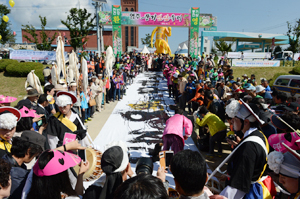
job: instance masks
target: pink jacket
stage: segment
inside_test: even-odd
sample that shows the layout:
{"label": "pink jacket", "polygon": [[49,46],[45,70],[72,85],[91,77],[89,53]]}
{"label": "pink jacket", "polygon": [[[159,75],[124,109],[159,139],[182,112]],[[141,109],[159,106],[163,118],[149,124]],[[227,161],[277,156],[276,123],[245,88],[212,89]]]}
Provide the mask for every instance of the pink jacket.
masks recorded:
{"label": "pink jacket", "polygon": [[166,122],[166,126],[164,130],[163,136],[169,134],[174,134],[180,136],[182,139],[184,144],[183,132],[184,128],[185,128],[185,135],[188,137],[190,137],[192,133],[193,129],[193,126],[191,120],[184,116],[179,114],[175,114],[173,117],[169,118]]}

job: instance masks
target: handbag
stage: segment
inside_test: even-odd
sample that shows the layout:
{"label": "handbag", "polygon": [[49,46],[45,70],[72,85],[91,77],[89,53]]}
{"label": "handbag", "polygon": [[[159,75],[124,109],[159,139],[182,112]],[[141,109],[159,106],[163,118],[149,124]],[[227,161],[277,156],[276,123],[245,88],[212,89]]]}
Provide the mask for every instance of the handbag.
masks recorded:
{"label": "handbag", "polygon": [[91,106],[91,107],[96,105],[96,103],[95,99],[90,99],[89,102],[89,106]]}

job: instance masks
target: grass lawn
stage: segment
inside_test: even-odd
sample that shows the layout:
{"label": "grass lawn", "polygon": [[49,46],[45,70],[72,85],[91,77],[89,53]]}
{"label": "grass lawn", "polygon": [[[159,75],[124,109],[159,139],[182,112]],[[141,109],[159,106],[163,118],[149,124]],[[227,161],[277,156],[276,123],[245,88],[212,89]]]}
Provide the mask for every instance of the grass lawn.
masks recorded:
{"label": "grass lawn", "polygon": [[5,95],[12,96],[17,98],[19,99],[11,104],[13,106],[15,106],[19,100],[23,99],[26,95],[25,85],[26,77],[10,77],[4,76],[4,72],[0,73],[0,95]]}
{"label": "grass lawn", "polygon": [[247,74],[250,79],[251,74],[255,74],[256,78],[256,80],[260,85],[260,78],[265,78],[268,80],[272,79],[273,75],[277,73],[289,73],[291,70],[292,72],[293,67],[232,67],[233,71],[233,74],[235,81],[237,77],[239,77],[243,80],[242,75]]}

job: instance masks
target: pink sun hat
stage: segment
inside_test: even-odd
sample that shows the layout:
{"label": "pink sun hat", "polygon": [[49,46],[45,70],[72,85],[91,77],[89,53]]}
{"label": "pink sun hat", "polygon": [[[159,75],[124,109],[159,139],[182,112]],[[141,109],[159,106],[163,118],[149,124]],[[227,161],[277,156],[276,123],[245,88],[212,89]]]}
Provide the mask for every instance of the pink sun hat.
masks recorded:
{"label": "pink sun hat", "polygon": [[9,96],[0,95],[0,103],[11,103],[17,100],[17,98]]}
{"label": "pink sun hat", "polygon": [[43,153],[48,153],[53,152],[54,154],[54,156],[48,163],[44,168],[45,169],[40,169],[39,166],[39,160],[37,160],[33,168],[33,170],[34,174],[40,177],[46,176],[50,176],[58,174],[63,172],[70,168],[75,166],[79,164],[81,162],[81,158],[79,156],[66,152],[64,152],[56,150],[48,150]]}
{"label": "pink sun hat", "polygon": [[35,110],[30,110],[26,107],[24,106],[19,110],[21,113],[21,117],[27,117],[38,118],[40,117],[38,114],[37,115]]}
{"label": "pink sun hat", "polygon": [[274,150],[284,153],[288,151],[282,144],[283,143],[287,144],[286,145],[294,150],[299,150],[300,148],[300,142],[300,138],[296,132],[291,132],[293,133],[289,133],[275,134],[269,136],[268,141],[270,145]]}

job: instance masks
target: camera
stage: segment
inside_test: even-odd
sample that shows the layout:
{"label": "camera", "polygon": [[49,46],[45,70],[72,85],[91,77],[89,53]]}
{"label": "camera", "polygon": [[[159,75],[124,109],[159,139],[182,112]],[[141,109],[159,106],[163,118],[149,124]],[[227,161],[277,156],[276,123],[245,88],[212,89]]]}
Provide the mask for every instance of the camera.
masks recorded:
{"label": "camera", "polygon": [[143,157],[142,157],[137,161],[136,166],[136,173],[137,175],[144,174],[149,174],[151,175],[153,171],[153,162],[151,158]]}
{"label": "camera", "polygon": [[236,141],[236,136],[233,134],[232,134],[227,137],[227,138],[233,141]]}

